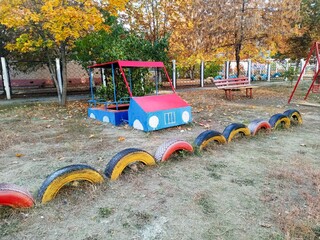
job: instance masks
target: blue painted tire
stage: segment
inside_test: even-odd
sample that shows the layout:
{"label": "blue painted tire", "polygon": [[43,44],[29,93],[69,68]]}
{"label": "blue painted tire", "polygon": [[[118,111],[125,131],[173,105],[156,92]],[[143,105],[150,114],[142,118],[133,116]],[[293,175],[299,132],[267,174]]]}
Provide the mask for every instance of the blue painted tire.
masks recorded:
{"label": "blue painted tire", "polygon": [[45,203],[52,200],[56,195],[62,187],[71,182],[76,181],[87,181],[91,183],[101,183],[104,181],[104,177],[96,170],[90,166],[83,164],[74,164],[76,165],[71,165],[61,168],[49,175],[43,183],[38,192],[38,199],[42,202],[40,203]]}
{"label": "blue painted tire", "polygon": [[290,120],[286,115],[280,113],[273,115],[269,120],[269,122],[272,128],[275,129],[284,128],[286,129],[290,127]]}
{"label": "blue painted tire", "polygon": [[115,155],[109,162],[106,167],[104,172],[106,176],[112,180],[116,180],[121,174],[126,167],[131,164],[137,162],[141,162],[146,165],[153,165],[157,164],[153,156],[147,152],[141,149],[133,148],[130,148],[123,150]]}
{"label": "blue painted tire", "polygon": [[303,121],[301,115],[299,111],[295,109],[288,109],[290,110],[286,110],[283,114],[289,118],[290,120],[291,125],[299,125],[303,123]]}
{"label": "blue painted tire", "polygon": [[207,130],[197,135],[199,136],[195,139],[194,144],[197,147],[201,150],[203,150],[209,144],[215,142],[213,143],[223,144],[227,143],[227,142],[225,138],[220,132],[213,130]]}
{"label": "blue painted tire", "polygon": [[224,129],[224,130],[222,134],[225,138],[228,143],[231,142],[231,141],[235,136],[239,134],[243,136],[251,136],[251,134],[249,128],[245,125],[241,123],[233,123],[229,125]]}

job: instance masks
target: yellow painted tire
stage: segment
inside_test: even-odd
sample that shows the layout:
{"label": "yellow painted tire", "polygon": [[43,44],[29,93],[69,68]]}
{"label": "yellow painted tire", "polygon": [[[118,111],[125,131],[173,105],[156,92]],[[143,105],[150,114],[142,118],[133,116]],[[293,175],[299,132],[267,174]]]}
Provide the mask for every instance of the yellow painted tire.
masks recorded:
{"label": "yellow painted tire", "polygon": [[146,165],[153,165],[157,164],[153,156],[147,152],[143,150],[135,148],[129,148],[120,152],[113,157],[109,162],[106,167],[105,171],[105,175],[111,179],[112,180],[116,180],[127,166],[135,162],[141,162]]}
{"label": "yellow painted tire", "polygon": [[233,123],[229,125],[224,129],[224,130],[222,134],[225,138],[228,143],[231,142],[231,141],[235,136],[239,134],[246,137],[251,136],[251,133],[249,128],[245,125],[241,123]]}
{"label": "yellow painted tire", "polygon": [[269,120],[269,122],[270,124],[273,129],[284,128],[286,129],[290,127],[290,123],[291,123],[289,118],[286,115],[280,113],[273,115]]}
{"label": "yellow painted tire", "polygon": [[81,164],[74,165],[70,165],[60,169],[49,175],[40,188],[38,192],[38,198],[41,203],[45,203],[52,200],[57,194],[62,187],[71,182],[76,181],[87,181],[91,183],[103,183],[104,179],[103,175],[93,168],[87,165]]}
{"label": "yellow painted tire", "polygon": [[299,111],[295,109],[288,109],[290,110],[286,110],[283,114],[287,116],[290,119],[291,125],[299,125],[303,123],[302,117]]}
{"label": "yellow painted tire", "polygon": [[223,144],[227,143],[226,139],[225,138],[220,132],[213,130],[207,130],[205,131],[198,135],[199,136],[195,139],[194,144],[196,146],[201,150],[203,150],[208,144],[213,143]]}

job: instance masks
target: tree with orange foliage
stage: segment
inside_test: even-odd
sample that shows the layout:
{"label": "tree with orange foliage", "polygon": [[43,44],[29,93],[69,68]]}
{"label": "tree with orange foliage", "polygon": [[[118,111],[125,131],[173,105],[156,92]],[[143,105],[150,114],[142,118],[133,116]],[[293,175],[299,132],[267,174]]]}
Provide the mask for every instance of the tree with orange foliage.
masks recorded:
{"label": "tree with orange foliage", "polygon": [[[110,27],[105,24],[106,18],[103,13],[106,12],[111,15],[117,15],[119,11],[124,10],[127,0],[103,0],[99,1],[87,0],[45,0],[41,1],[35,0],[2,0],[0,11],[0,23],[9,29],[13,29],[19,36],[6,43],[6,49],[22,53],[42,51],[46,53],[48,63],[51,73],[55,72],[53,59],[56,57],[60,58],[62,63],[62,70],[63,88],[61,93],[57,87],[60,105],[65,105],[67,93],[67,74],[66,67],[67,57],[74,44],[74,41],[86,35],[91,32],[98,31],[102,29],[108,31]],[[58,86],[56,77],[52,74],[55,85]]]}

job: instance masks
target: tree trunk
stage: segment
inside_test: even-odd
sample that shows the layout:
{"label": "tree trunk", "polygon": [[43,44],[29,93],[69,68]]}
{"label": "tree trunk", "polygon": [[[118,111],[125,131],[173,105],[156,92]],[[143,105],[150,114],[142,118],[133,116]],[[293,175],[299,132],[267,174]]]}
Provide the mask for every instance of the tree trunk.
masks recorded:
{"label": "tree trunk", "polygon": [[242,46],[242,45],[244,38],[244,17],[246,0],[242,0],[242,4],[241,11],[242,14],[240,18],[240,25],[239,34],[236,30],[235,39],[236,40],[235,47],[235,53],[236,63],[237,73],[237,77],[240,77],[240,54]]}
{"label": "tree trunk", "polygon": [[241,61],[240,57],[241,47],[241,43],[237,43],[235,46],[235,53],[236,63],[237,77],[240,77],[240,59]]}

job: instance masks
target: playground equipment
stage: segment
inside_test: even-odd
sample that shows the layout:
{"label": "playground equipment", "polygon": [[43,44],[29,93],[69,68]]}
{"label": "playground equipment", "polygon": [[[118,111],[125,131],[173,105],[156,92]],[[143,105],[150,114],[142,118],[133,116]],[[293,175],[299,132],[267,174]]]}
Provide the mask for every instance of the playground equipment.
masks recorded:
{"label": "playground equipment", "polygon": [[159,146],[154,156],[157,162],[160,162],[167,161],[170,156],[175,152],[180,151],[184,151],[193,152],[193,148],[191,144],[187,142],[186,141],[173,139],[163,143],[163,144]]}
{"label": "playground equipment", "polygon": [[51,174],[47,178],[43,183],[38,193],[38,199],[42,202],[40,203],[45,203],[53,199],[62,187],[74,181],[81,181],[85,180],[91,183],[101,183],[104,181],[104,177],[96,170],[88,165],[80,164],[70,165],[60,169]]}
{"label": "playground equipment", "polygon": [[259,131],[264,130],[267,132],[270,132],[271,128],[271,126],[269,122],[262,119],[257,119],[252,121],[251,121],[248,127],[252,136],[255,136]]}
{"label": "playground equipment", "polygon": [[[148,132],[165,128],[186,124],[192,121],[191,108],[182,98],[175,93],[171,80],[163,63],[159,62],[127,61],[115,61],[106,63],[98,64],[89,67],[90,75],[91,101],[89,100],[90,106],[88,109],[88,116],[103,122],[109,122],[115,125],[117,125],[128,122],[128,124],[134,128]],[[158,87],[159,83],[157,73],[155,80],[156,95],[137,97],[133,96],[132,89],[133,82],[132,81],[130,72],[132,68],[154,68],[157,70],[163,70],[168,82],[169,82],[173,93],[160,95],[158,93]],[[105,100],[101,102],[95,99],[93,88],[93,70],[98,68],[99,69],[111,69],[112,73],[112,77],[114,97],[113,101],[109,102]],[[117,93],[115,77],[115,73],[116,69],[119,70],[128,92],[128,99],[117,99]],[[125,71],[127,67],[129,70],[129,77],[127,78]]]}
{"label": "playground equipment", "polygon": [[305,97],[304,98],[305,101],[312,90],[313,93],[319,93],[320,91],[320,55],[319,48],[320,42],[315,42],[312,46],[305,62],[298,79],[290,96],[288,102],[289,105],[297,88],[302,78],[303,74],[305,71],[306,67],[310,60],[313,55],[315,56],[316,61],[316,65],[312,82],[309,88]]}
{"label": "playground equipment", "polygon": [[34,203],[34,200],[31,194],[25,189],[21,187],[14,184],[4,183],[0,183],[0,205],[9,206],[13,208],[28,208],[33,207]]}
{"label": "playground equipment", "polygon": [[[104,176],[91,166],[80,164],[70,165],[59,169],[49,175],[43,183],[38,192],[38,200],[42,203],[50,202],[64,186],[74,181],[88,181],[94,184],[99,184],[105,181],[105,177],[115,180],[119,178],[125,168],[136,162],[140,162],[146,165],[151,166],[169,160],[173,153],[179,151],[185,151],[189,153],[193,153],[195,148],[202,151],[212,143],[225,144],[229,143],[238,136],[244,136],[248,137],[257,135],[261,130],[276,130],[281,126],[285,128],[302,123],[302,117],[298,110],[294,109],[289,109],[282,113],[275,114],[267,121],[259,119],[252,121],[247,128],[246,124],[238,123],[232,123],[225,128],[222,134],[214,130],[207,130],[199,134],[192,145],[185,141],[181,140],[169,140],[159,146],[154,155],[153,155],[141,149],[135,148],[131,148],[125,149],[116,154],[108,163],[104,172]],[[9,206],[15,208],[26,208],[34,206],[35,201],[30,193],[26,190],[13,184],[4,183],[0,183],[0,205]]]}
{"label": "playground equipment", "polygon": [[224,130],[222,134],[225,138],[227,142],[231,142],[231,141],[237,134],[241,134],[241,136],[250,136],[251,133],[250,132],[249,128],[245,125],[241,123],[233,123],[229,125],[224,129]]}
{"label": "playground equipment", "polygon": [[220,144],[226,144],[227,142],[225,138],[220,132],[213,130],[207,130],[198,135],[193,144],[201,150],[203,150],[209,143],[214,142]]}
{"label": "playground equipment", "polygon": [[116,180],[120,175],[125,168],[131,164],[137,162],[142,162],[143,164],[151,166],[156,164],[156,162],[153,156],[147,152],[141,149],[133,148],[129,148],[120,152],[113,157],[109,162],[106,167],[105,171],[105,175],[111,179],[112,180]]}
{"label": "playground equipment", "polygon": [[269,120],[269,122],[272,128],[276,129],[279,128],[289,128],[291,123],[290,119],[285,115],[280,113],[273,115]]}

